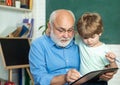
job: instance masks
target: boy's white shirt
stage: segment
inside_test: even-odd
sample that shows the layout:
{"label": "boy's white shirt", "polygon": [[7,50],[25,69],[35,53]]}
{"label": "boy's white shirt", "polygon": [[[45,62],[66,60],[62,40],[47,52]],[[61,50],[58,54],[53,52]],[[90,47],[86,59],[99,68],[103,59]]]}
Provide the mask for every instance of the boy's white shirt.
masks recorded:
{"label": "boy's white shirt", "polygon": [[97,47],[90,47],[84,44],[80,38],[79,35],[75,35],[75,38],[76,42],[75,40],[76,44],[80,45],[79,46],[80,54],[80,62],[81,60],[80,67],[80,71],[81,75],[84,75],[92,71],[100,70],[104,69],[105,66],[109,64],[109,62],[106,58],[105,56],[106,52],[109,52],[110,51],[107,46],[103,43],[103,44]]}

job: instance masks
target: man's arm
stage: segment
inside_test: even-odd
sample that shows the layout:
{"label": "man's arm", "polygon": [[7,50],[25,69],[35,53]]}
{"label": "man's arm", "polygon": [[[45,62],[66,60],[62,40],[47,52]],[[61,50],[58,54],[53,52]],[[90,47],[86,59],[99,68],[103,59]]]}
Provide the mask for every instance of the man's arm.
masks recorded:
{"label": "man's arm", "polygon": [[[35,42],[31,44],[31,46],[29,54],[29,58],[30,70],[34,79],[35,84],[42,85],[50,85],[50,83],[54,76],[59,75],[57,73],[55,74],[49,74],[47,70],[46,69],[46,64],[44,54],[43,50],[44,51],[41,46],[42,45],[38,45],[38,42]],[[42,44],[41,42],[40,44]]]}
{"label": "man's arm", "polygon": [[52,85],[65,85],[63,84],[67,83],[66,78],[66,74],[62,75],[56,76],[52,79],[51,84]]}
{"label": "man's arm", "polygon": [[52,85],[64,85],[62,84],[73,82],[79,78],[80,78],[80,74],[76,69],[72,69],[68,71],[67,74],[62,75],[58,76],[56,76],[52,79],[51,84]]}

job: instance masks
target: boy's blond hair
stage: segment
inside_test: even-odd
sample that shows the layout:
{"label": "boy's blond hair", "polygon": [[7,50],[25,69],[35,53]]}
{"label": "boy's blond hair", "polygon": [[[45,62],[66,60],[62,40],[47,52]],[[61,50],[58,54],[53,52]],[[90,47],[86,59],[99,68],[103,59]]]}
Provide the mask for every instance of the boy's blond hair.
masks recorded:
{"label": "boy's blond hair", "polygon": [[81,18],[78,20],[77,24],[77,28],[78,32],[82,38],[89,38],[93,36],[95,34],[99,34],[103,32],[103,25],[101,17],[98,13],[87,13],[83,14]]}

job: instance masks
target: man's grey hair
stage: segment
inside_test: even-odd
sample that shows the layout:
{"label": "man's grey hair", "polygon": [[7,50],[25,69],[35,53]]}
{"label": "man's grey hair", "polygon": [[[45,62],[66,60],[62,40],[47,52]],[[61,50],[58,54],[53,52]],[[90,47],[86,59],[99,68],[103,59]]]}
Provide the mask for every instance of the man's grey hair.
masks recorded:
{"label": "man's grey hair", "polygon": [[[56,13],[61,10],[56,10],[52,12],[50,16],[49,21],[49,22],[52,27],[52,24],[54,21],[56,17]],[[75,17],[72,11],[70,10],[62,9],[68,11],[73,17],[75,23]]]}

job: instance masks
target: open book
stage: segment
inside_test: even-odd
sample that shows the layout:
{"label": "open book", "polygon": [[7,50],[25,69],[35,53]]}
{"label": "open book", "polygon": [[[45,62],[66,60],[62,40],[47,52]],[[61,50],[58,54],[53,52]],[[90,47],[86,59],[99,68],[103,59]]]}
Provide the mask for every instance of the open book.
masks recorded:
{"label": "open book", "polygon": [[118,68],[109,68],[107,69],[99,70],[90,72],[81,77],[77,80],[71,83],[70,85],[79,85],[85,83],[85,82],[99,79],[100,76],[105,73],[109,72],[113,72],[118,70]]}

